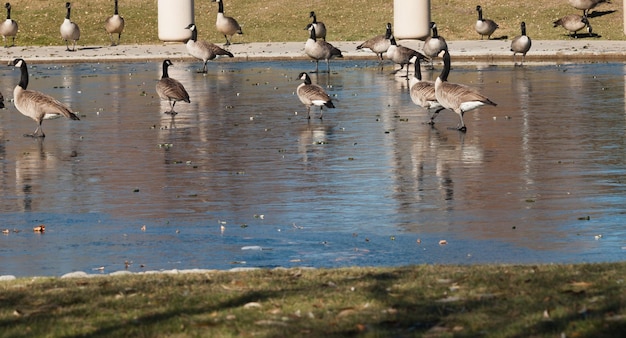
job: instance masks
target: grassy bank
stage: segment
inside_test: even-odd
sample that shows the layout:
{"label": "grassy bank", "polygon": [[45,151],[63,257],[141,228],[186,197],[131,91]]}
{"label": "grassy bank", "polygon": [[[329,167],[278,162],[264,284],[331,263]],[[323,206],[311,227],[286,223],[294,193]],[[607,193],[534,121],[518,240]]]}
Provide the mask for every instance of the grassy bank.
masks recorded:
{"label": "grassy bank", "polygon": [[[235,38],[234,42],[306,41],[307,33],[303,29],[309,21],[308,12],[315,9],[319,21],[324,21],[329,29],[328,41],[359,41],[384,32],[384,23],[393,21],[393,0],[342,0],[295,2],[288,0],[254,1],[225,0],[225,14],[236,17],[243,27],[244,35]],[[514,36],[519,34],[519,23],[523,20],[527,22],[528,33],[533,39],[542,40],[569,39],[562,28],[553,28],[551,22],[567,14],[582,12],[573,8],[564,0],[548,0],[508,1],[486,0],[480,2],[484,9],[485,17],[495,20],[501,26],[493,37]],[[43,45],[62,45],[59,29],[65,15],[64,1],[30,0],[13,2],[12,18],[18,22],[20,28],[17,42],[18,46]],[[431,1],[431,18],[438,23],[439,33],[449,40],[474,40],[479,38],[472,27],[476,20],[475,1],[459,0]],[[122,40],[124,44],[159,44],[157,24],[158,4],[156,0],[120,0],[120,13],[127,21]],[[113,0],[73,1],[72,20],[79,24],[81,31],[80,45],[106,45],[110,42],[103,29],[103,20],[113,12]],[[595,32],[607,40],[624,40],[622,0],[598,6],[591,20]],[[216,32],[214,24],[218,5],[208,0],[195,0],[195,19],[202,39],[222,44],[225,40]]]}
{"label": "grassy bank", "polygon": [[26,278],[0,283],[0,337],[114,336],[119,337],[206,336],[219,337],[242,336],[283,337],[308,336],[417,336],[440,337],[452,336],[521,337],[617,337],[626,332],[626,263],[602,264],[520,266],[421,266],[397,268],[365,268],[302,270],[298,269],[184,274],[161,274],[69,279],[49,278]]}

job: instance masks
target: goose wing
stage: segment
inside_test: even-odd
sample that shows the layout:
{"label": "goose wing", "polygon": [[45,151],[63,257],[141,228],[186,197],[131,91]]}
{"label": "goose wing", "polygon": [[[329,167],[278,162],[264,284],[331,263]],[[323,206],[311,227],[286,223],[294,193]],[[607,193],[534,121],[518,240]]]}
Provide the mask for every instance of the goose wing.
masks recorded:
{"label": "goose wing", "polygon": [[32,113],[32,118],[37,119],[37,118],[42,119],[47,116],[54,115],[58,115],[75,120],[79,120],[78,116],[71,111],[67,106],[49,95],[37,91],[29,90],[22,90],[16,99],[16,107],[22,112],[29,112],[29,117]]}
{"label": "goose wing", "polygon": [[213,56],[220,55],[225,55],[233,58],[233,54],[226,50],[214,44],[204,40],[203,40],[195,42],[199,48],[206,50],[208,50]]}
{"label": "goose wing", "polygon": [[172,78],[162,78],[157,82],[156,89],[161,99],[166,100],[170,99],[184,101],[188,103],[190,102],[189,95],[183,85],[178,81]]}
{"label": "goose wing", "polygon": [[297,93],[301,101],[306,104],[324,105],[332,101],[331,100],[330,96],[325,92],[323,88],[318,85],[314,84],[304,85],[306,84],[302,84],[297,88]]}
{"label": "goose wing", "polygon": [[469,102],[480,103],[495,106],[497,105],[488,98],[474,89],[464,85],[446,82],[442,82],[436,92],[436,97],[441,104],[446,107],[460,107],[464,104]]}
{"label": "goose wing", "polygon": [[418,105],[422,106],[424,108],[429,108],[438,101],[435,94],[435,87],[433,82],[427,81],[420,81],[413,84],[410,88],[410,96],[413,102]]}

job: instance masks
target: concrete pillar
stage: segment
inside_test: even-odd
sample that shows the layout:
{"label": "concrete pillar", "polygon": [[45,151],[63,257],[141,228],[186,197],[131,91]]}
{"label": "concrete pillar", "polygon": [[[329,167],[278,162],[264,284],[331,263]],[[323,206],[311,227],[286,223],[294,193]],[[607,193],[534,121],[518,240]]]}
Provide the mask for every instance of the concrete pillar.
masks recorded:
{"label": "concrete pillar", "polygon": [[190,23],[195,23],[194,18],[194,0],[158,0],[158,36],[161,41],[171,42],[186,41],[191,38],[191,30],[185,29]]}
{"label": "concrete pillar", "polygon": [[393,34],[396,39],[416,39],[423,40],[430,36],[430,24],[431,20],[430,15],[430,0],[394,0],[394,21]]}

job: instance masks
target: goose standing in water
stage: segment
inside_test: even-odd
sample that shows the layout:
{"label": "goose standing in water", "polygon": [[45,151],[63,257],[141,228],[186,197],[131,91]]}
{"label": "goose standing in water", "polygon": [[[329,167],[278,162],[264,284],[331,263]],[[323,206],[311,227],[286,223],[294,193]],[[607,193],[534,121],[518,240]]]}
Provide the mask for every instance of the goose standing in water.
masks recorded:
{"label": "goose standing in water", "polygon": [[51,119],[63,116],[72,120],[79,120],[79,117],[71,111],[69,107],[48,95],[37,91],[27,89],[29,81],[27,66],[26,62],[22,59],[15,59],[12,63],[15,67],[20,69],[21,73],[20,81],[14,90],[14,104],[17,110],[24,115],[31,118],[37,122],[37,127],[33,134],[26,134],[25,136],[41,138],[45,137],[42,127],[42,123],[44,119]]}
{"label": "goose standing in water", "polygon": [[522,60],[520,65],[523,65],[525,58],[525,56],[531,47],[531,39],[526,34],[526,26],[525,22],[521,22],[520,26],[521,28],[521,35],[517,36],[512,40],[511,45],[511,51],[513,52],[513,56],[514,66],[516,63],[516,54],[521,52],[522,56]]}
{"label": "goose standing in water", "polygon": [[310,14],[309,18],[312,18],[312,22],[308,24],[305,28],[305,30],[309,30],[311,26],[313,26],[315,30],[316,34],[316,38],[320,38],[326,41],[326,33],[327,31],[324,23],[322,22],[317,21],[316,15],[314,11],[311,11]]}
{"label": "goose standing in water", "polygon": [[425,56],[417,51],[407,47],[397,45],[396,41],[394,36],[392,35],[390,39],[391,44],[387,52],[387,58],[395,63],[401,65],[400,69],[393,71],[396,73],[403,69],[405,64],[407,65],[406,74],[407,79],[409,74],[409,69],[408,65],[413,57],[417,57],[419,59],[425,59]]}
{"label": "goose standing in water", "polygon": [[383,55],[388,49],[391,44],[390,39],[392,32],[391,23],[386,23],[386,33],[383,35],[379,35],[369,39],[355,48],[358,50],[364,48],[368,48],[377,55],[377,58],[381,64],[383,61]]}
{"label": "goose standing in water", "polygon": [[330,73],[330,69],[329,64],[330,59],[335,57],[342,58],[343,56],[340,50],[335,47],[329,43],[325,41],[320,40],[316,40],[315,35],[315,29],[314,25],[309,27],[310,34],[305,44],[305,53],[316,61],[316,68],[315,73],[319,73],[319,60],[325,60],[327,64],[327,72]]}
{"label": "goose standing in water", "polygon": [[170,111],[164,112],[167,114],[174,115],[178,114],[174,110],[175,102],[182,101],[190,103],[189,95],[184,87],[180,82],[175,79],[169,77],[168,70],[169,66],[173,65],[171,61],[168,59],[163,61],[163,71],[161,79],[157,82],[156,87],[156,91],[161,100],[165,101],[165,100],[169,101]]}
{"label": "goose standing in water", "polygon": [[[114,14],[106,19],[105,24],[105,30],[109,35],[111,42],[111,46],[115,46],[120,43],[121,35],[123,31],[125,24],[124,18],[119,15],[118,6],[118,0],[114,0]],[[113,40],[113,34],[118,34],[117,43]]]}
{"label": "goose standing in water", "polygon": [[582,29],[586,27],[589,34],[592,35],[592,28],[589,22],[587,17],[582,16],[575,14],[569,14],[555,21],[553,27],[561,26],[571,33],[569,37],[577,38],[578,36],[577,32]]}
{"label": "goose standing in water", "polygon": [[414,63],[414,76],[409,80],[410,95],[411,99],[415,104],[428,110],[433,109],[437,109],[430,117],[429,125],[434,125],[434,119],[440,111],[444,109],[437,100],[435,92],[435,84],[431,81],[423,81],[421,73],[420,61],[418,57],[413,57],[410,61]]}
{"label": "goose standing in water", "polygon": [[231,43],[232,36],[236,34],[243,35],[242,29],[237,20],[229,16],[225,16],[224,11],[223,0],[212,0],[218,2],[218,10],[216,22],[216,27],[219,33],[223,34],[226,40],[225,46],[229,46]]}
{"label": "goose standing in water", "polygon": [[490,39],[492,34],[494,33],[497,28],[499,28],[498,24],[492,20],[488,19],[484,19],[483,16],[482,8],[480,5],[475,8],[478,13],[478,20],[476,21],[475,28],[476,32],[481,35],[481,41],[485,35]]}
{"label": "goose standing in water", "polygon": [[0,35],[2,35],[4,40],[4,44],[5,48],[8,48],[7,41],[7,37],[12,37],[12,42],[11,47],[15,45],[15,38],[18,31],[18,25],[16,21],[11,18],[11,4],[7,2],[5,5],[7,12],[7,17],[5,21],[0,24]]}
{"label": "goose standing in water", "polygon": [[577,9],[581,10],[583,11],[583,15],[584,17],[588,17],[589,13],[589,11],[597,6],[602,3],[610,3],[610,1],[608,0],[568,0],[569,4]]}
{"label": "goose standing in water", "polygon": [[193,36],[187,41],[186,46],[188,52],[193,56],[203,61],[203,68],[201,73],[207,73],[207,61],[215,59],[219,55],[223,55],[233,57],[233,54],[226,50],[212,43],[203,40],[197,41],[197,28],[195,24],[191,24],[185,28],[191,30]]}
{"label": "goose standing in water", "polygon": [[437,100],[444,108],[452,110],[459,115],[460,122],[456,129],[464,132],[467,130],[463,120],[464,113],[472,110],[484,105],[489,105],[496,106],[496,103],[492,102],[489,98],[481,94],[475,89],[459,84],[451,83],[447,81],[451,65],[450,55],[448,51],[443,51],[439,54],[443,57],[444,65],[443,70],[435,82],[435,92]]}
{"label": "goose standing in water", "polygon": [[[67,2],[65,6],[67,10],[65,19],[60,27],[60,31],[62,39],[66,41],[66,50],[69,51],[75,51],[76,41],[80,39],[80,30],[78,25],[70,20],[71,7],[71,3]],[[69,40],[73,40],[73,46],[71,50],[70,50],[69,45]]]}
{"label": "goose standing in water", "polygon": [[322,119],[323,117],[323,107],[331,108],[335,108],[334,104],[329,96],[324,90],[323,88],[316,84],[312,84],[311,80],[309,76],[305,71],[299,74],[298,78],[304,81],[297,88],[296,92],[298,97],[303,104],[307,107],[307,118],[310,119],[310,112],[311,106],[315,105],[320,107],[320,114],[319,118]]}
{"label": "goose standing in water", "polygon": [[448,50],[447,44],[444,38],[438,35],[437,27],[435,22],[431,22],[430,25],[432,32],[431,36],[426,39],[424,43],[423,49],[424,55],[431,59],[431,69],[434,68],[433,63],[433,58],[437,57],[441,50]]}

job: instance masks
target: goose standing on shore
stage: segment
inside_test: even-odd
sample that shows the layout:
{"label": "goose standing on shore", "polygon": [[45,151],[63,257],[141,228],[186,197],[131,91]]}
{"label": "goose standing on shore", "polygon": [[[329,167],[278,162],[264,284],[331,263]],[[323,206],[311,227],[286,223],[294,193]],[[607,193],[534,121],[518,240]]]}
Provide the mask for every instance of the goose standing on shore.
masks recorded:
{"label": "goose standing on shore", "polygon": [[423,81],[421,73],[420,61],[418,57],[413,57],[411,61],[414,63],[414,75],[409,82],[409,91],[412,102],[421,107],[428,110],[433,109],[437,109],[430,117],[429,125],[434,125],[434,119],[440,111],[444,109],[437,100],[435,92],[435,84],[431,81]]}
{"label": "goose standing on shore", "polygon": [[182,84],[177,80],[169,77],[168,71],[168,67],[174,64],[168,59],[163,61],[163,71],[161,79],[157,82],[156,87],[156,91],[161,100],[165,101],[165,100],[169,101],[170,111],[164,112],[167,114],[174,115],[178,114],[174,110],[175,102],[182,101],[190,103],[190,98],[188,93]]}
{"label": "goose standing on shore", "polygon": [[342,58],[343,56],[340,50],[335,47],[326,41],[318,40],[315,37],[315,27],[310,25],[309,29],[310,33],[308,38],[305,44],[305,53],[316,61],[316,68],[315,73],[319,73],[319,60],[325,60],[327,65],[327,72],[330,73],[330,68],[329,63],[330,59],[335,57]]}
{"label": "goose standing on shore", "polygon": [[586,27],[589,34],[592,35],[592,28],[589,22],[587,17],[574,14],[569,14],[555,21],[553,27],[561,26],[571,33],[569,37],[577,38],[578,36],[577,32],[582,29]]}
{"label": "goose standing on shore", "polygon": [[448,50],[447,44],[444,38],[438,35],[437,27],[435,22],[431,22],[430,25],[432,32],[431,36],[426,39],[424,43],[423,49],[424,55],[431,59],[430,63],[431,69],[434,68],[433,63],[433,58],[437,57],[439,53],[443,50]]}
{"label": "goose standing on shore", "polygon": [[[7,17],[5,21],[0,24],[0,35],[2,35],[4,40],[4,47],[6,48],[11,47],[15,45],[15,38],[18,31],[18,25],[16,21],[11,18],[11,4],[7,2],[5,5],[7,12]],[[11,46],[7,46],[7,37],[12,37],[12,42]]]}
{"label": "goose standing on shore", "polygon": [[460,122],[456,129],[465,132],[466,128],[463,119],[464,113],[472,110],[484,105],[489,105],[496,106],[496,104],[473,88],[460,84],[451,83],[447,81],[451,65],[451,59],[448,51],[443,51],[439,54],[443,57],[444,65],[443,70],[435,82],[435,94],[438,102],[445,108],[453,111],[459,115]]}
{"label": "goose standing on shore", "polygon": [[417,51],[407,47],[398,45],[393,34],[390,39],[391,44],[387,52],[387,58],[395,63],[400,65],[400,69],[394,71],[394,74],[400,71],[404,68],[404,65],[407,65],[406,74],[407,79],[409,74],[409,69],[408,65],[413,57],[417,57],[419,59],[425,59],[425,56]]}
{"label": "goose standing on shore", "polygon": [[[111,46],[115,46],[119,44],[121,39],[121,34],[123,31],[125,24],[124,18],[119,15],[118,6],[118,0],[114,0],[114,14],[106,19],[105,24],[105,30],[109,35],[111,42]],[[113,40],[113,34],[118,34],[117,43]]]}
{"label": "goose standing on shore", "polygon": [[511,45],[511,50],[513,53],[513,57],[514,65],[516,65],[516,54],[521,52],[522,56],[522,60],[520,65],[523,65],[525,58],[525,56],[531,47],[531,39],[526,34],[526,26],[525,22],[521,22],[520,26],[521,28],[521,35],[517,36],[512,40]]}
{"label": "goose standing on shore", "polygon": [[581,10],[583,11],[583,15],[584,17],[588,17],[589,13],[589,11],[597,6],[602,3],[610,3],[610,1],[608,0],[568,0],[569,4],[577,9]]}
{"label": "goose standing on shore", "polygon": [[198,41],[197,36],[197,28],[195,24],[190,24],[185,28],[191,30],[193,36],[186,42],[186,47],[189,54],[203,61],[203,67],[200,73],[207,73],[207,61],[215,59],[219,55],[223,55],[233,57],[233,54],[226,50],[212,43],[202,40]]}
{"label": "goose standing on shore", "polygon": [[481,41],[485,35],[490,39],[495,30],[499,28],[498,24],[494,21],[489,19],[484,19],[483,16],[482,8],[480,5],[475,8],[478,13],[478,20],[476,21],[475,28],[476,32],[481,35]]}
{"label": "goose standing on shore", "polygon": [[226,41],[225,46],[229,46],[231,43],[232,36],[236,34],[243,35],[242,29],[237,20],[229,16],[225,16],[224,11],[223,0],[211,0],[218,3],[218,10],[216,22],[216,27],[218,32],[224,35]]}
{"label": "goose standing on shore", "polygon": [[298,77],[300,79],[304,81],[297,87],[296,91],[297,95],[300,100],[307,108],[307,118],[310,119],[310,112],[311,106],[315,105],[320,107],[320,114],[319,118],[322,119],[323,117],[323,107],[331,108],[335,108],[335,107],[329,95],[325,92],[323,88],[316,84],[313,84],[309,76],[306,72],[301,72]]}
{"label": "goose standing on shore", "polygon": [[308,24],[305,28],[305,30],[309,30],[311,26],[313,26],[315,30],[316,34],[316,38],[320,38],[326,41],[326,33],[327,31],[324,23],[322,22],[317,21],[316,15],[314,11],[311,11],[310,14],[309,18],[312,18],[312,22]]}
{"label": "goose standing on shore", "polygon": [[13,66],[20,69],[21,73],[20,81],[14,90],[14,104],[17,110],[24,115],[31,118],[37,122],[37,127],[33,134],[26,134],[25,136],[41,138],[45,137],[42,127],[42,123],[44,119],[54,119],[62,116],[74,120],[79,120],[79,117],[71,111],[69,107],[48,95],[37,91],[27,89],[29,81],[29,77],[26,62],[22,59],[17,58],[12,62]]}
{"label": "goose standing on shore", "polygon": [[390,39],[392,32],[391,23],[386,23],[386,33],[383,35],[379,35],[369,39],[356,47],[357,50],[365,48],[368,48],[377,55],[377,58],[381,64],[383,61],[383,55],[388,49],[391,44]]}
{"label": "goose standing on shore", "polygon": [[[70,20],[71,8],[71,3],[67,1],[65,6],[67,10],[66,13],[65,19],[60,27],[60,31],[62,39],[66,41],[66,51],[75,51],[76,41],[80,39],[80,30],[78,25]],[[73,41],[73,46],[71,50],[69,47],[69,41],[71,40]]]}

